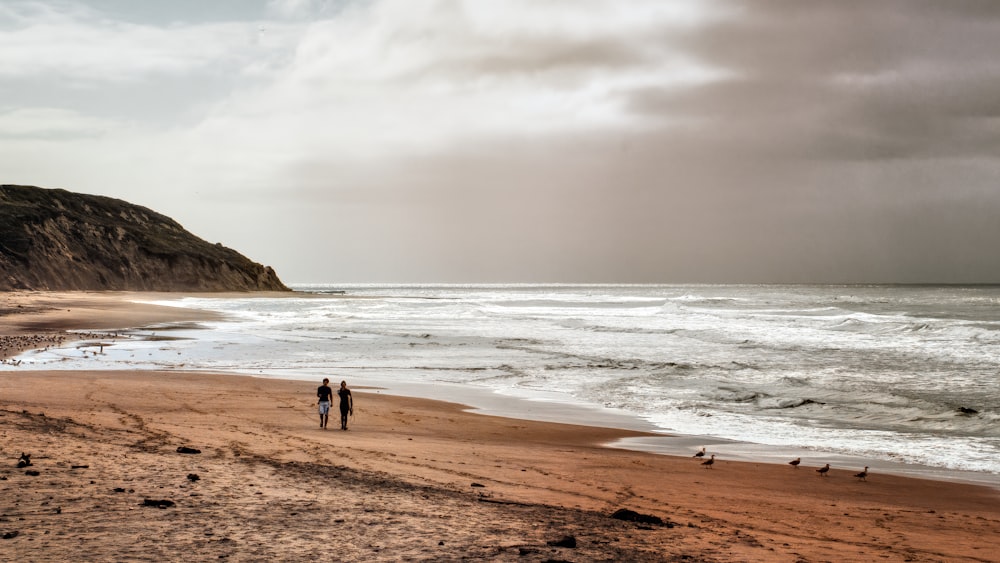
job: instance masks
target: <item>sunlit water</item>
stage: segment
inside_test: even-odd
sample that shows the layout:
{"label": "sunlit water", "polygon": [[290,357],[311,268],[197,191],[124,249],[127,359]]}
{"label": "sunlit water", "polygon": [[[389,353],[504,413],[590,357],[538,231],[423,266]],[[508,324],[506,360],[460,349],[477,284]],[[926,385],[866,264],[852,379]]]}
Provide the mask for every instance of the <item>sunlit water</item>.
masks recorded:
{"label": "sunlit water", "polygon": [[93,340],[22,356],[19,369],[170,369],[232,371],[263,376],[317,378],[325,374],[363,384],[368,380],[480,388],[507,396],[594,406],[627,414],[665,432],[718,437],[738,441],[1000,475],[1000,287],[821,286],[297,286],[298,293],[289,297],[187,298],[165,304],[222,312],[223,321],[144,328],[99,350]]}

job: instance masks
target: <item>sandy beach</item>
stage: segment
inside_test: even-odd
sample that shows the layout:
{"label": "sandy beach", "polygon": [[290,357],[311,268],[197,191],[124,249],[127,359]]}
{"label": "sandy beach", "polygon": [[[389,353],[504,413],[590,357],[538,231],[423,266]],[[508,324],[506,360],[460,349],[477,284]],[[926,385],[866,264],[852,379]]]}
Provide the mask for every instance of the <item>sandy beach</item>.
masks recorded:
{"label": "sandy beach", "polygon": [[[352,381],[356,407],[349,431],[319,429],[314,382],[265,379],[222,374],[106,371],[102,372],[26,371],[11,365],[0,379],[0,561],[167,560],[295,561],[322,558],[337,561],[995,561],[1000,550],[1000,491],[958,483],[873,474],[864,481],[853,477],[861,468],[834,468],[824,477],[811,467],[735,462],[719,457],[710,468],[697,459],[606,448],[602,445],[637,432],[528,421],[467,413],[461,405],[394,396]],[[5,360],[20,350],[56,343],[66,329],[107,330],[205,318],[206,313],[131,303],[132,294],[12,293],[0,295],[0,336]],[[612,517],[622,508],[634,512],[640,521]],[[30,454],[31,466],[17,467],[20,454]]]}

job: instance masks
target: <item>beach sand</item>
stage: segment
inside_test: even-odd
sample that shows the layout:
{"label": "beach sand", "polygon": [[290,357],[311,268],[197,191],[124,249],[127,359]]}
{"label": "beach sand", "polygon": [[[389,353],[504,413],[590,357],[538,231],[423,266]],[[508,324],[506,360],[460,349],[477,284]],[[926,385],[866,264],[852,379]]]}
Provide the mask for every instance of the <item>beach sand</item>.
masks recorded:
{"label": "beach sand", "polygon": [[[356,410],[348,431],[319,429],[314,383],[199,373],[21,371],[10,366],[0,377],[0,561],[263,560],[405,561],[992,561],[1000,554],[1000,491],[987,487],[873,474],[864,482],[852,477],[860,468],[833,468],[825,478],[810,467],[735,462],[719,457],[710,470],[697,459],[605,448],[601,445],[636,432],[493,417],[464,412],[460,405],[388,395],[354,381]],[[75,294],[13,293],[0,296],[0,335],[51,338],[66,329],[110,329],[203,318],[204,313],[130,303],[131,294]],[[663,524],[628,521],[610,517],[620,508],[659,518]],[[16,467],[21,452],[31,454],[31,467]],[[181,447],[196,448],[201,453],[179,453]]]}

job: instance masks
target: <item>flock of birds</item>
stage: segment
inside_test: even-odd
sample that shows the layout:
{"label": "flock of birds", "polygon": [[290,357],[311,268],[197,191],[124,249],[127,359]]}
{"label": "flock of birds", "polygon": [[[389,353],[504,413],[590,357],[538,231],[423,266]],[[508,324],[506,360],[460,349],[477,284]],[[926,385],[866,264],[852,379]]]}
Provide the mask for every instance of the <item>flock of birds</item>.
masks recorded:
{"label": "flock of birds", "polygon": [[[861,481],[867,481],[869,466],[865,466],[861,472],[854,474],[854,477]],[[815,470],[821,477],[827,477],[831,468],[829,462],[822,467]],[[711,454],[709,458],[701,462],[701,465],[709,469],[713,468],[715,461],[715,454]],[[702,447],[699,451],[694,454],[693,458],[703,458],[706,454],[706,448]],[[801,462],[801,458],[797,458],[787,463],[797,470]]]}
{"label": "flock of birds", "polygon": [[7,359],[8,356],[15,355],[26,350],[35,349],[46,349],[51,346],[59,346],[65,341],[66,337],[60,334],[32,334],[28,335],[6,335],[0,336],[0,363],[12,365],[20,365],[20,360]]}
{"label": "flock of birds", "polygon": [[[96,339],[116,339],[120,337],[118,332],[109,333],[103,332],[74,332],[70,334],[59,333],[16,335],[0,335],[0,364],[16,366],[21,365],[21,359],[10,358],[27,350],[47,350],[51,347],[60,347],[71,337],[79,340]],[[92,352],[95,356],[103,352],[104,343],[84,344],[77,347],[95,346],[100,348],[100,352]],[[86,355],[87,351],[85,349],[82,354]]]}

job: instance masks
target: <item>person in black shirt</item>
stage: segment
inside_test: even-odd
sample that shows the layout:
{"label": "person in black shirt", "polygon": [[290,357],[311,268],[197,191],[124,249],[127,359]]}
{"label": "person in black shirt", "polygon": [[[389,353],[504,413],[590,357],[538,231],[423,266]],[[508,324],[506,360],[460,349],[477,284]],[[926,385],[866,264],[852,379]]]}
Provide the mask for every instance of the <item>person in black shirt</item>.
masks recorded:
{"label": "person in black shirt", "polygon": [[340,398],[340,404],[341,422],[342,430],[347,430],[347,426],[348,414],[353,415],[353,399],[350,391],[346,385],[346,381],[341,381],[340,388],[337,392]]}
{"label": "person in black shirt", "polygon": [[323,383],[317,390],[318,401],[320,421],[320,427],[325,429],[327,426],[329,415],[329,411],[332,404],[332,390],[328,384],[330,379],[324,378]]}

